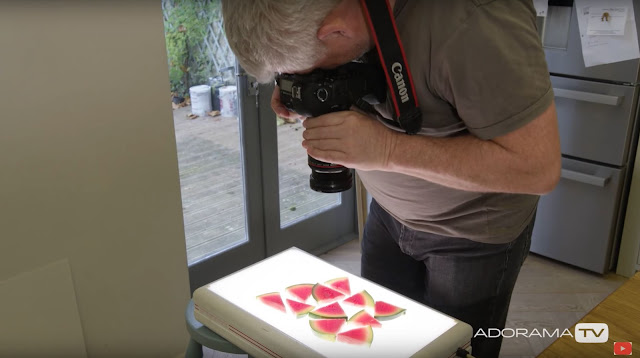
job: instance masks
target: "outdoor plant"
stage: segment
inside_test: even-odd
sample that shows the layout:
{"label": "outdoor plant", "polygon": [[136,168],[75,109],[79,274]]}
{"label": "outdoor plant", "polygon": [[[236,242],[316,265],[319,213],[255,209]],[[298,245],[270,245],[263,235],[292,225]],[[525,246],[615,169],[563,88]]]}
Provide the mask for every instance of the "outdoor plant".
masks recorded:
{"label": "outdoor plant", "polygon": [[206,39],[208,26],[215,21],[219,21],[220,13],[220,0],[165,0],[165,35],[169,69],[169,78],[172,92],[175,97],[188,97],[189,88],[194,85],[207,83],[207,79],[213,75],[215,68],[211,68],[205,54],[200,49]]}

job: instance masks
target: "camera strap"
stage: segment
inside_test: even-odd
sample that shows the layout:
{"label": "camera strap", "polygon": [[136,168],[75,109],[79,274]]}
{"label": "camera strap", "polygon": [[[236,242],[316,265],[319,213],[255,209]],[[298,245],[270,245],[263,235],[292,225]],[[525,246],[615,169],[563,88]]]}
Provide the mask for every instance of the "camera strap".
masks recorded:
{"label": "camera strap", "polygon": [[402,129],[409,134],[415,134],[421,129],[422,119],[422,114],[419,108],[415,89],[404,50],[399,36],[392,9],[388,0],[360,0],[376,46],[381,65],[384,71],[396,115],[396,119]]}

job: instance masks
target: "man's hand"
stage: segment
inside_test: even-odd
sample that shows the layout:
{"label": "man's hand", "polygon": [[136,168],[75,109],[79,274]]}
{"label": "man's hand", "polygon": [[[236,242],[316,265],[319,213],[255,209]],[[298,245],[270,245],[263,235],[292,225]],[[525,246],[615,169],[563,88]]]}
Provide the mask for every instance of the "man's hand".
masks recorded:
{"label": "man's hand", "polygon": [[302,124],[305,128],[302,145],[313,158],[323,161],[342,165],[351,168],[362,170],[386,170],[389,163],[389,158],[396,144],[399,134],[388,128],[376,120],[356,110],[336,112],[313,118],[306,119]]}
{"label": "man's hand", "polygon": [[290,112],[280,101],[280,91],[278,86],[276,85],[273,92],[271,100],[271,106],[273,110],[278,116],[289,119],[298,119],[303,120],[306,118],[294,112]]}

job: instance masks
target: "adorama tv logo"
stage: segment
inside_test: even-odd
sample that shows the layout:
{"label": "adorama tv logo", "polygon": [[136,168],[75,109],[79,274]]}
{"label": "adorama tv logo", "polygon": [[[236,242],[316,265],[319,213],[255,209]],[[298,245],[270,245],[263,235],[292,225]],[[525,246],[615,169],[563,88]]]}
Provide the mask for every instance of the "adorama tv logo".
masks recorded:
{"label": "adorama tv logo", "polygon": [[614,342],[614,355],[632,355],[632,342]]}
{"label": "adorama tv logo", "polygon": [[604,343],[608,341],[609,335],[609,329],[607,323],[580,323],[575,325],[575,340],[579,343]]}

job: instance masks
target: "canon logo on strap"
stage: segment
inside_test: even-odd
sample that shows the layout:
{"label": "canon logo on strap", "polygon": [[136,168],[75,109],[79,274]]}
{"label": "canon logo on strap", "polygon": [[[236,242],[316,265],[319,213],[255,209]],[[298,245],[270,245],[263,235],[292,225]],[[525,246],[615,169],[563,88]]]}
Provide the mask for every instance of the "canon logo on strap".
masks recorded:
{"label": "canon logo on strap", "polygon": [[393,63],[391,68],[394,73],[395,80],[399,95],[400,94],[402,103],[409,101],[408,91],[405,84],[404,79],[402,72],[403,66],[398,62]]}
{"label": "canon logo on strap", "polygon": [[389,0],[360,0],[365,13],[370,32],[376,45],[379,61],[384,73],[395,114],[393,118],[407,134],[415,134],[420,131],[422,124],[422,113],[419,106],[416,92],[406,55],[402,46],[398,29],[396,25],[393,10]]}

